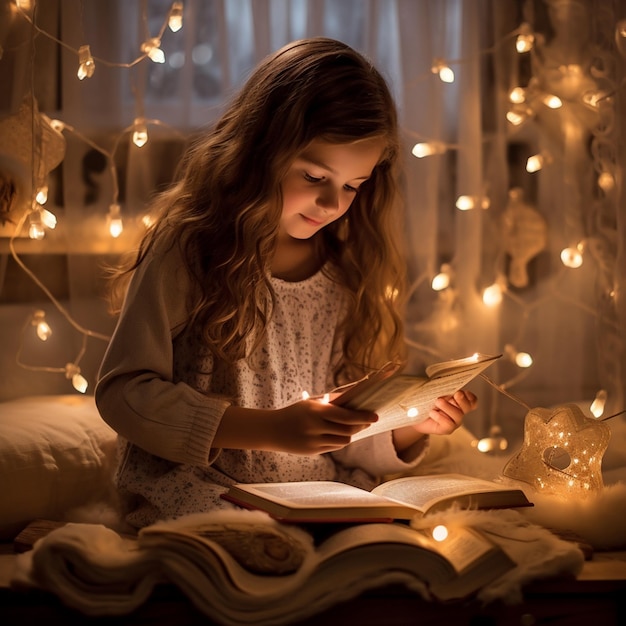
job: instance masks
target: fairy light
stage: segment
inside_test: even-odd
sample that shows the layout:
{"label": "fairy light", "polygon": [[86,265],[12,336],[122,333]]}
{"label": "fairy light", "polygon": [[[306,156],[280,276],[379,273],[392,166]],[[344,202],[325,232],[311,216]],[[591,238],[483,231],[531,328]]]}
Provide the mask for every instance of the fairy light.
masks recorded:
{"label": "fairy light", "polygon": [[601,388],[597,393],[593,401],[590,406],[590,410],[592,414],[595,418],[600,418],[604,412],[607,399],[607,391]]}
{"label": "fairy light", "polygon": [[419,414],[419,409],[415,407],[409,407],[411,408],[407,409],[406,414],[409,418],[414,418],[418,416]]}
{"label": "fairy light", "polygon": [[472,445],[480,452],[485,454],[503,452],[508,448],[508,440],[504,437],[500,427],[498,425],[494,425],[490,428],[488,436],[472,442]]}
{"label": "fairy light", "polygon": [[516,49],[518,53],[522,53],[529,52],[533,48],[535,39],[531,26],[527,23],[523,23],[520,27],[518,35],[516,39]]}
{"label": "fairy light", "polygon": [[52,331],[45,318],[45,312],[42,310],[37,310],[33,315],[31,323],[36,329],[36,333],[39,339],[44,342],[52,335]]}
{"label": "fairy light", "polygon": [[569,247],[562,250],[560,256],[563,265],[569,268],[576,269],[582,266],[583,262],[583,253],[582,255],[583,246],[580,242],[576,247]]}
{"label": "fairy light", "polygon": [[79,65],[77,75],[81,81],[85,79],[93,76],[95,69],[95,63],[91,53],[89,45],[83,45],[78,49]]}
{"label": "fairy light", "polygon": [[496,282],[484,289],[482,296],[483,303],[489,307],[494,307],[498,305],[502,302],[503,296],[503,288],[501,284]]}
{"label": "fairy light", "polygon": [[516,104],[520,104],[526,102],[526,89],[518,86],[512,89],[509,93],[509,101]]}
{"label": "fairy light", "polygon": [[526,171],[529,173],[534,173],[541,170],[544,166],[549,164],[552,160],[551,156],[547,152],[543,152],[538,154],[533,155],[528,158],[526,164]]}
{"label": "fairy light", "polygon": [[169,13],[168,26],[172,32],[178,32],[182,28],[183,22],[183,2],[179,1],[174,1]]}
{"label": "fairy light", "polygon": [[119,237],[123,231],[123,221],[121,217],[121,206],[116,203],[112,203],[109,208],[108,221],[108,227],[110,235],[115,238]]}
{"label": "fairy light", "polygon": [[134,122],[134,130],[132,138],[133,144],[140,148],[144,146],[148,140],[148,135],[147,126],[143,118],[136,118]]}
{"label": "fairy light", "polygon": [[416,143],[412,148],[411,152],[415,157],[419,158],[423,158],[429,156],[441,154],[445,153],[447,148],[445,144],[441,142],[435,141],[430,142],[424,142]]}
{"label": "fairy light", "polygon": [[147,40],[141,46],[141,51],[147,55],[153,62],[161,64],[161,63],[165,63],[165,56],[164,52],[160,49],[161,42],[158,37],[154,37]]}
{"label": "fairy light", "polygon": [[44,185],[38,189],[36,196],[36,202],[41,205],[47,204],[46,203],[48,199],[48,192],[49,190],[48,185]]}
{"label": "fairy light", "polygon": [[66,378],[72,382],[72,386],[80,393],[85,393],[88,387],[88,383],[86,379],[82,376],[80,368],[74,363],[67,363],[65,367],[65,374]]}
{"label": "fairy light", "polygon": [[533,362],[533,358],[529,353],[525,352],[518,351],[512,344],[506,344],[504,348],[504,353],[507,358],[516,365],[520,368],[526,369],[532,366]]}
{"label": "fairy light", "polygon": [[510,109],[506,114],[506,120],[514,126],[519,126],[529,119],[530,115],[528,110],[522,110]]}
{"label": "fairy light", "polygon": [[453,83],[455,79],[454,71],[441,59],[435,59],[435,60],[431,68],[431,73],[439,75],[440,81],[447,83]]}
{"label": "fairy light", "polygon": [[488,197],[480,196],[462,195],[457,198],[455,205],[459,210],[464,211],[471,210],[475,208],[479,207],[483,209],[488,209],[490,205],[490,201]]}
{"label": "fairy light", "polygon": [[44,226],[41,220],[41,215],[39,211],[32,211],[29,217],[29,229],[28,233],[30,239],[35,240],[42,240],[45,236],[45,231]]}
{"label": "fairy light", "polygon": [[598,185],[604,192],[608,192],[614,189],[615,185],[615,180],[614,175],[607,171],[603,171],[598,177]]}
{"label": "fairy light", "polygon": [[440,271],[433,279],[431,283],[431,286],[434,291],[442,291],[448,288],[451,282],[452,267],[448,264],[442,264]]}
{"label": "fairy light", "polygon": [[307,400],[310,398],[310,394],[305,390],[303,390],[301,394],[301,396],[303,400]]}
{"label": "fairy light", "polygon": [[432,536],[435,541],[441,542],[447,539],[449,534],[446,525],[438,525],[433,528],[432,532]]}
{"label": "fairy light", "polygon": [[542,98],[542,102],[551,109],[557,109],[563,107],[563,102],[559,97],[555,95],[547,94]]}
{"label": "fairy light", "polygon": [[39,210],[41,223],[47,228],[52,230],[56,228],[57,223],[57,219],[55,215],[50,211],[44,208],[45,207],[40,207]]}

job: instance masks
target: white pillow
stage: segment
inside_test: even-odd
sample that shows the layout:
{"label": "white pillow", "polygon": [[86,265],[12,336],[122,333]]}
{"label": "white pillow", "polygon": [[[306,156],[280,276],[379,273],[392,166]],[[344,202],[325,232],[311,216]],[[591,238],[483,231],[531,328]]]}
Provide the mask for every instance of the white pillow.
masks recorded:
{"label": "white pillow", "polygon": [[30,521],[38,518],[63,520],[70,509],[96,502],[114,502],[112,476],[116,452],[116,434],[98,415],[93,396],[71,395],[29,397],[0,403],[0,539],[9,539]]}

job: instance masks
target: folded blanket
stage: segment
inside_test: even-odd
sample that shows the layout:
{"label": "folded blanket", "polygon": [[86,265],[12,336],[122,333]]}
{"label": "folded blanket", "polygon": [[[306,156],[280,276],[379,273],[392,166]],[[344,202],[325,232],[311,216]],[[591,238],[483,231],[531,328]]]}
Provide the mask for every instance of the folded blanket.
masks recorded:
{"label": "folded blanket", "polygon": [[[119,615],[129,613],[145,602],[156,585],[162,583],[173,583],[209,618],[224,624],[286,624],[301,620],[376,587],[399,583],[427,600],[431,598],[428,587],[419,575],[382,558],[352,558],[350,551],[329,559],[321,553],[325,544],[315,547],[311,536],[301,528],[280,524],[261,512],[245,511],[223,512],[192,515],[147,527],[141,531],[137,539],[122,538],[113,530],[95,524],[69,524],[53,531],[35,544],[34,549],[18,556],[12,582],[15,587],[37,587],[53,592],[66,604],[88,615]],[[517,565],[479,591],[477,597],[482,601],[502,600],[513,602],[520,601],[522,585],[538,578],[580,571],[584,558],[577,547],[528,522],[517,510],[498,511],[449,511],[414,522],[415,527],[440,523],[469,525],[480,530],[504,549]],[[379,525],[382,534],[388,525]]]}

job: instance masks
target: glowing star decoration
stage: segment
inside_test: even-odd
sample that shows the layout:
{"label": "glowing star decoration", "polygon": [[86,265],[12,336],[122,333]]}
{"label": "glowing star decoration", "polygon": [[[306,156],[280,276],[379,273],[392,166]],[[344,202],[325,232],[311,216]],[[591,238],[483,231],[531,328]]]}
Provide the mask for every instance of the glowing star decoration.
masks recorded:
{"label": "glowing star decoration", "polygon": [[567,404],[552,410],[537,407],[526,414],[524,426],[524,437],[522,448],[506,465],[503,470],[503,475],[529,484],[539,492],[553,494],[565,497],[586,495],[603,489],[601,467],[602,458],[610,440],[610,429],[605,423],[585,416],[579,407],[573,404]]}

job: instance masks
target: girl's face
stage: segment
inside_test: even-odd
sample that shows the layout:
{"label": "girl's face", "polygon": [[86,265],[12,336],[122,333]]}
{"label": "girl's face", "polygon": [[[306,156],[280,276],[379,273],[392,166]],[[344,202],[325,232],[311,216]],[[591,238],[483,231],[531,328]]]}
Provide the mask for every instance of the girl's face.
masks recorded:
{"label": "girl's face", "polygon": [[383,139],[372,138],[348,144],[335,144],[315,139],[295,158],[282,182],[283,205],[279,233],[297,239],[308,239],[325,226],[339,218],[347,212],[361,184],[369,178],[382,153],[384,146]]}

